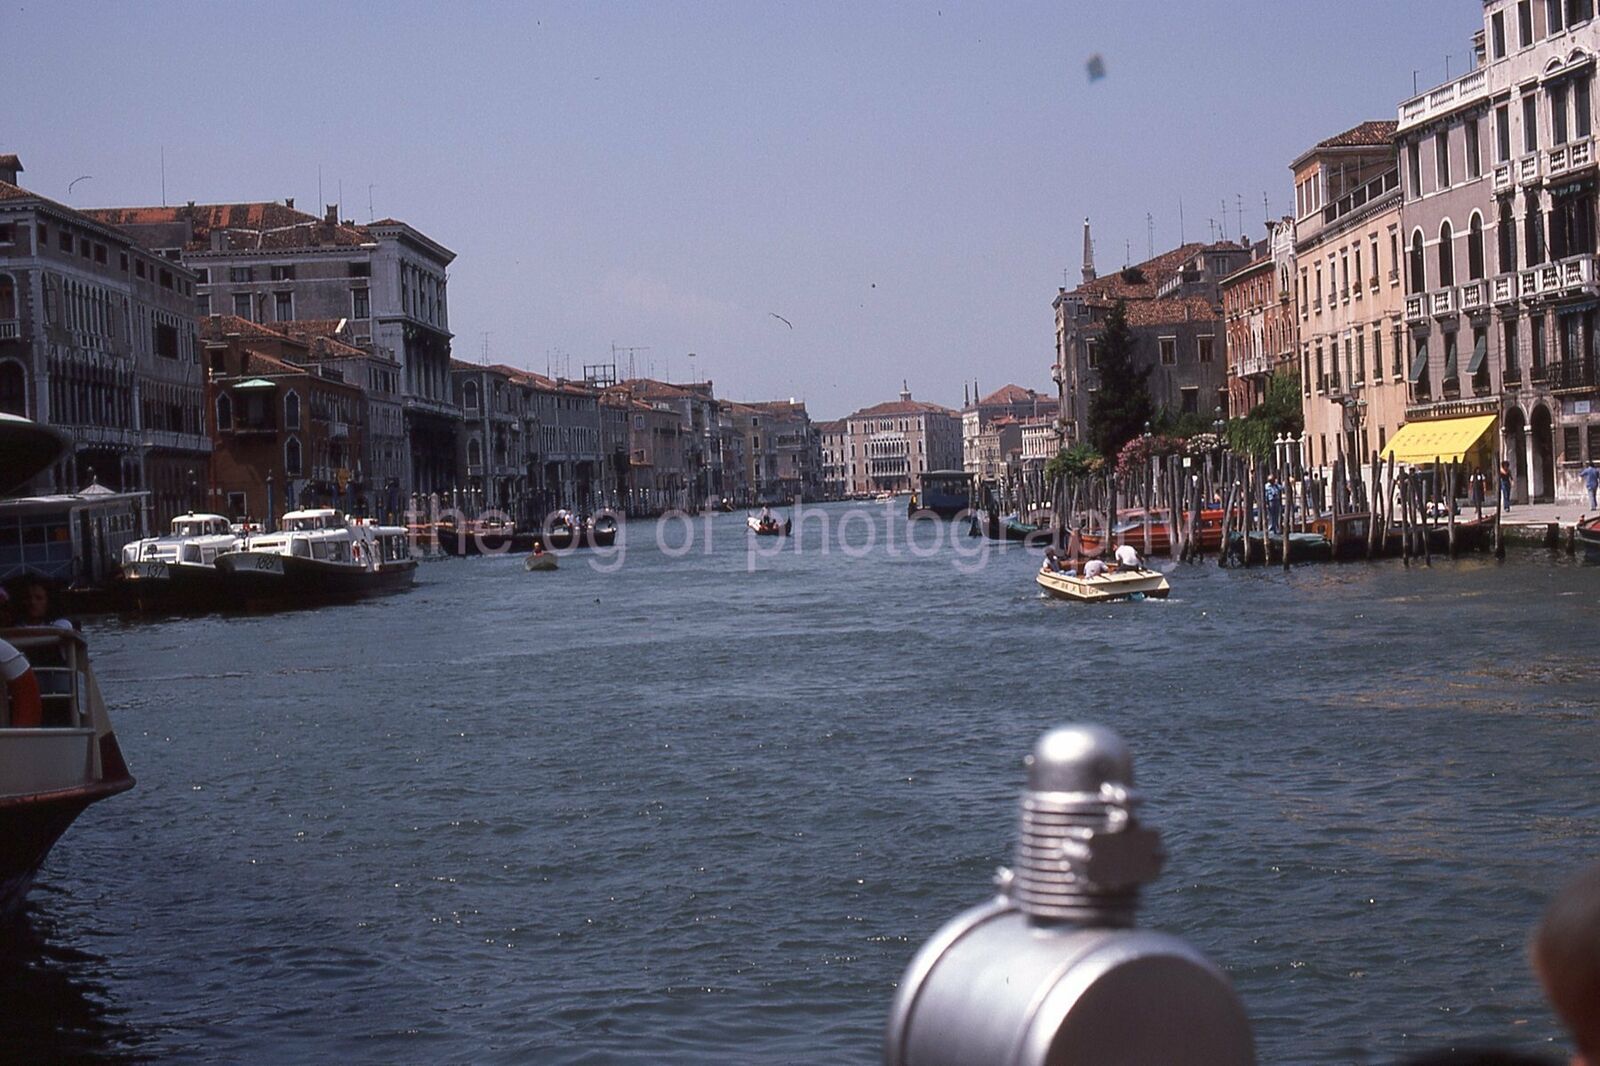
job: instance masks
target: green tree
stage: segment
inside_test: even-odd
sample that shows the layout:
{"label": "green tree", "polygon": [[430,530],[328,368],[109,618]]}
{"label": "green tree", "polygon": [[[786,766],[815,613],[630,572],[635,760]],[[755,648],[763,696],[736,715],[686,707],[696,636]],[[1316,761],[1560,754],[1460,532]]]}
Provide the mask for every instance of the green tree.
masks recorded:
{"label": "green tree", "polygon": [[1080,476],[1095,471],[1102,463],[1101,457],[1091,446],[1081,443],[1060,451],[1045,466],[1045,475],[1047,483],[1052,484],[1061,476]]}
{"label": "green tree", "polygon": [[1226,430],[1226,437],[1230,448],[1236,452],[1266,459],[1271,454],[1273,442],[1279,434],[1300,434],[1304,427],[1299,376],[1292,368],[1282,368],[1269,381],[1264,400],[1244,416],[1230,420]]}
{"label": "green tree", "polygon": [[1099,386],[1090,403],[1088,415],[1088,440],[1102,456],[1116,456],[1127,441],[1140,434],[1155,412],[1146,382],[1151,368],[1135,369],[1133,362],[1134,338],[1127,323],[1125,303],[1119,300],[1111,309],[1100,338],[1098,366]]}

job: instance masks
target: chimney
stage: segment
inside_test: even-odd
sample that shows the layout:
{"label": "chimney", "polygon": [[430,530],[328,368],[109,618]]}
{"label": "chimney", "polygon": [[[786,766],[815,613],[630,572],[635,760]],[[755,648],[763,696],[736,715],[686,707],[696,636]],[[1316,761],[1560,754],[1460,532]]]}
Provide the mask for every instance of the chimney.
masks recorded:
{"label": "chimney", "polygon": [[0,181],[14,185],[18,184],[18,177],[24,169],[17,154],[0,155]]}
{"label": "chimney", "polygon": [[1082,281],[1086,284],[1095,280],[1096,276],[1093,260],[1093,253],[1090,229],[1090,221],[1086,216],[1083,226],[1083,252]]}
{"label": "chimney", "polygon": [[288,197],[290,198],[285,198],[284,203],[287,208],[293,210],[295,202],[293,197]]}
{"label": "chimney", "polygon": [[325,209],[324,222],[330,225],[337,225],[339,204],[326,204]]}
{"label": "chimney", "polygon": [[904,378],[902,384],[902,389],[899,395],[902,402],[909,402],[911,399],[911,393]]}

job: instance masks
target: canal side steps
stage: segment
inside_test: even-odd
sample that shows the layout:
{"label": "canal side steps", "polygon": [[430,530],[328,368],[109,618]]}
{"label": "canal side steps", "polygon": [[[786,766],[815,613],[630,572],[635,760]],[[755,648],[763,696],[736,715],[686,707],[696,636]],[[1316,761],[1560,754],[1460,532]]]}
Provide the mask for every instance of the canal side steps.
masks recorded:
{"label": "canal side steps", "polygon": [[1227,977],[1192,946],[1175,937],[1134,927],[1139,888],[1159,876],[1165,858],[1158,831],[1139,822],[1130,750],[1115,732],[1095,725],[1071,725],[1046,732],[1026,759],[1027,785],[1020,803],[1020,831],[1012,868],[999,871],[996,896],[952,919],[925,943],[906,969],[891,1007],[882,1056],[886,1066],[969,1066],[980,1062],[1036,1066],[1065,1062],[1117,1066],[1158,1063],[1248,1066],[1256,1061],[1248,1019]]}

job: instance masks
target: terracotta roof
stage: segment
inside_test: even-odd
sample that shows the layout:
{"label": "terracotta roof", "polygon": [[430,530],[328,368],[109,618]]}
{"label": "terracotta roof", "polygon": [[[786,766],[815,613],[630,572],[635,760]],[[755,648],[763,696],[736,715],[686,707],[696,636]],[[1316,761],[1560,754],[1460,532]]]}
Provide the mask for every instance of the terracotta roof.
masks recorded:
{"label": "terracotta roof", "polygon": [[1323,148],[1382,146],[1393,144],[1399,124],[1394,120],[1372,120],[1365,122],[1319,142],[1316,147]]}
{"label": "terracotta roof", "polygon": [[848,419],[838,419],[814,423],[815,429],[820,433],[830,433],[837,434],[846,432]]}
{"label": "terracotta roof", "polygon": [[1013,383],[1009,383],[994,392],[978,401],[979,406],[990,405],[1007,405],[1031,402],[1037,398],[1042,398],[1039,393],[1025,389]]}
{"label": "terracotta roof", "polygon": [[904,415],[917,415],[931,413],[939,413],[955,416],[957,412],[937,404],[922,401],[908,400],[896,400],[861,409],[848,416],[852,419]]}
{"label": "terracotta roof", "polygon": [[350,224],[329,222],[276,201],[245,203],[90,209],[82,213],[105,224],[122,227],[174,226],[174,233],[187,251],[202,252],[211,250],[213,232],[220,232],[222,251],[287,249],[313,247],[353,247],[374,242],[366,228]]}
{"label": "terracotta roof", "polygon": [[1191,242],[1179,246],[1151,259],[1084,283],[1072,290],[1072,294],[1094,296],[1109,300],[1124,299],[1129,300],[1153,298],[1161,284],[1178,272],[1184,262],[1209,246],[1202,242]]}
{"label": "terracotta roof", "polygon": [[1126,305],[1126,317],[1129,325],[1134,327],[1175,324],[1197,321],[1218,321],[1221,317],[1216,307],[1204,297],[1193,296],[1131,302]]}
{"label": "terracotta roof", "polygon": [[239,376],[250,377],[266,376],[303,375],[309,373],[306,369],[272,355],[251,349],[246,349],[243,353],[244,357]]}

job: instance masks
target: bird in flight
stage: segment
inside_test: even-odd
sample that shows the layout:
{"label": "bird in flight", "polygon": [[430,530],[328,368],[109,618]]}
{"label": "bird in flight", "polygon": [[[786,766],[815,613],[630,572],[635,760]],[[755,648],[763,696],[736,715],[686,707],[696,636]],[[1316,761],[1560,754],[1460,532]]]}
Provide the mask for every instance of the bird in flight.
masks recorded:
{"label": "bird in flight", "polygon": [[792,323],[782,316],[774,312],[769,312],[770,316],[782,322],[792,330],[793,328]]}

